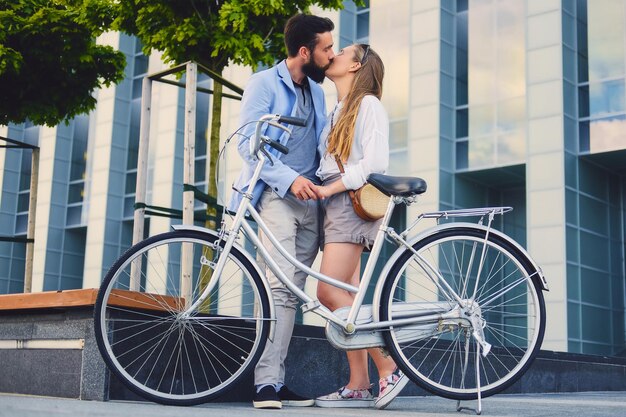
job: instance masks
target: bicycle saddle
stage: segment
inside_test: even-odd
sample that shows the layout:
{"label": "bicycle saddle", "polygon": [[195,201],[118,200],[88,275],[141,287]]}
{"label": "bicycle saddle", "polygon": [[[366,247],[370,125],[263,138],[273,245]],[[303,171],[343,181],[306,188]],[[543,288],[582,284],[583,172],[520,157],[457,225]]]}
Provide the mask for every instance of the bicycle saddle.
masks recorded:
{"label": "bicycle saddle", "polygon": [[395,196],[408,197],[424,193],[426,191],[427,187],[425,180],[417,177],[397,177],[373,173],[368,176],[367,181],[386,195],[391,196]]}

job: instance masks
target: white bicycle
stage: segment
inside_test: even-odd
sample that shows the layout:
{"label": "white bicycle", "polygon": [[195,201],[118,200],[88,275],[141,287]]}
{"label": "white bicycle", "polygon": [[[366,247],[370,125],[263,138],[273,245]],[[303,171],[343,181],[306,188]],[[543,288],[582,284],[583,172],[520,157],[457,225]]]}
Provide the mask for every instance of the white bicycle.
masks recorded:
{"label": "white bicycle", "polygon": [[[331,344],[343,350],[379,347],[386,349],[404,373],[415,383],[434,394],[457,400],[479,399],[486,397],[499,392],[514,383],[529,368],[543,341],[546,316],[542,290],[549,289],[541,270],[520,245],[491,226],[495,216],[511,211],[511,207],[493,207],[423,213],[401,234],[388,226],[396,204],[412,204],[427,187],[422,179],[372,174],[367,181],[389,196],[389,203],[358,288],[308,268],[289,254],[276,239],[251,204],[252,195],[244,193],[231,225],[216,231],[194,226],[173,226],[173,231],[153,236],[131,247],[110,269],[101,286],[95,307],[95,329],[98,346],[110,370],[132,391],[150,400],[164,404],[191,405],[206,402],[223,394],[255,367],[268,338],[272,337],[275,318],[270,288],[263,272],[248,249],[253,247],[273,272],[303,302],[301,310],[317,314],[326,320],[326,335]],[[250,216],[285,258],[314,278],[355,294],[354,305],[332,312],[291,283],[267,252],[248,220]],[[264,163],[272,163],[265,144],[285,153],[286,147],[260,134],[264,123],[289,131],[283,124],[299,124],[301,120],[277,115],[266,115],[257,122],[256,135],[250,139],[250,151],[259,159],[249,189],[254,189]],[[362,303],[385,239],[398,246],[380,273],[371,306]],[[425,219],[436,219],[434,227],[408,238],[415,225]],[[438,223],[439,219],[457,218],[478,217],[478,223],[456,222]],[[248,243],[242,244],[242,231]]]}

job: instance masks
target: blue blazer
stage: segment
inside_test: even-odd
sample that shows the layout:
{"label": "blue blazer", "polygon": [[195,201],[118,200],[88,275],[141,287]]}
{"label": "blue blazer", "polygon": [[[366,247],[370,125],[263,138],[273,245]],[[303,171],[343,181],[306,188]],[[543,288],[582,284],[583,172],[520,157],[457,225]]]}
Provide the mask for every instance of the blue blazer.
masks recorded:
{"label": "blue blazer", "polygon": [[[246,87],[242,98],[239,125],[254,121],[266,114],[277,114],[291,116],[295,116],[298,105],[298,98],[285,60],[275,66],[266,70],[253,74]],[[265,147],[273,157],[274,163],[272,167],[267,160],[261,172],[260,178],[252,192],[248,189],[257,161],[255,157],[249,153],[249,140],[246,136],[251,137],[255,133],[256,124],[251,123],[240,131],[245,136],[239,136],[238,145],[238,151],[244,161],[243,169],[233,186],[243,192],[250,192],[253,196],[252,203],[255,207],[266,185],[270,186],[281,198],[285,196],[293,182],[299,174],[280,161],[282,154],[270,147]],[[310,78],[309,82],[315,113],[315,134],[319,144],[321,134],[326,122],[326,115],[325,98],[322,88]],[[288,147],[289,143],[289,134],[277,128],[265,125],[261,132],[271,138]],[[229,210],[236,211],[242,198],[241,194],[234,191],[228,206]]]}

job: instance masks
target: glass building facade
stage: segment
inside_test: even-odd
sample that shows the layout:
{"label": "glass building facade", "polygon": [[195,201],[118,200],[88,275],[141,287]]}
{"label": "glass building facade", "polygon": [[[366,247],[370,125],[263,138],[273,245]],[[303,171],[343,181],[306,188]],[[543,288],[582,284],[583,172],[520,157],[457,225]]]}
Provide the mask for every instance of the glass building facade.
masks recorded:
{"label": "glass building facade", "polygon": [[[354,42],[370,44],[382,56],[386,71],[383,100],[390,119],[390,175],[414,175],[426,179],[430,188],[415,207],[400,211],[393,222],[397,229],[409,223],[422,211],[492,205],[514,206],[514,211],[499,219],[497,226],[525,247],[543,268],[551,290],[545,293],[548,317],[544,349],[606,355],[626,355],[625,335],[626,167],[626,0],[371,0],[358,7],[348,0],[341,12],[315,11],[334,20],[337,50]],[[97,110],[53,129],[26,124],[0,127],[0,135],[41,146],[40,184],[35,242],[34,289],[38,291],[97,287],[108,267],[131,242],[140,116],[141,81],[144,75],[165,68],[158,56],[143,56],[138,40],[119,34],[106,34],[100,41],[122,50],[127,56],[126,78],[121,84],[97,92]],[[154,84],[147,204],[180,209],[182,204],[182,172],[184,91],[173,86]],[[30,153],[0,148],[0,235],[25,236],[29,193]],[[207,136],[212,98],[199,92],[197,101],[195,185],[206,191],[208,176]],[[24,244],[0,242],[0,293],[20,292],[23,284]],[[230,147],[219,183],[223,201],[230,196],[230,185],[242,166],[235,150]],[[223,103],[222,134],[224,138],[236,128],[240,103],[232,99]],[[167,230],[175,220],[152,216],[146,223],[146,233],[152,235]],[[244,87],[251,70],[229,66],[223,76]],[[328,108],[337,100],[332,83],[325,82]],[[304,323],[322,324],[311,315],[304,315]],[[199,86],[211,88],[211,80],[199,77]],[[315,282],[308,282],[307,291],[315,291]],[[206,209],[198,202],[197,211]]]}
{"label": "glass building facade", "polygon": [[[440,3],[440,136],[440,206],[453,208],[501,204],[515,207],[513,214],[504,216],[501,228],[529,249],[544,267],[551,289],[546,295],[548,310],[548,324],[545,347],[568,351],[608,355],[624,354],[624,282],[625,220],[626,126],[623,121],[626,96],[624,88],[626,2],[619,0],[535,1],[460,0]],[[449,126],[454,126],[454,134],[448,138]]]}

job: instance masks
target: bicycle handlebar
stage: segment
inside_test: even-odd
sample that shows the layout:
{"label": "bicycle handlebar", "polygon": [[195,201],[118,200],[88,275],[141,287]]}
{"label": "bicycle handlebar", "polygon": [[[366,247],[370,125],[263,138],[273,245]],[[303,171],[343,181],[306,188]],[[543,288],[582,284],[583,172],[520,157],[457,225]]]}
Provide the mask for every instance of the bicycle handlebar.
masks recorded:
{"label": "bicycle handlebar", "polygon": [[288,116],[278,115],[278,122],[280,122],[293,125],[302,127],[306,126],[306,120],[301,118],[292,117]]}
{"label": "bicycle handlebar", "polygon": [[250,153],[255,155],[261,150],[262,143],[266,143],[273,148],[284,154],[288,153],[289,149],[285,146],[267,137],[262,135],[261,130],[262,125],[266,123],[270,125],[283,130],[289,134],[291,134],[291,130],[277,122],[294,125],[301,126],[306,126],[306,120],[299,118],[287,116],[283,116],[278,114],[266,114],[258,120],[254,137],[250,141]]}
{"label": "bicycle handlebar", "polygon": [[276,141],[270,139],[264,136],[263,141],[266,143],[271,147],[275,149],[284,154],[288,154],[290,149]]}

